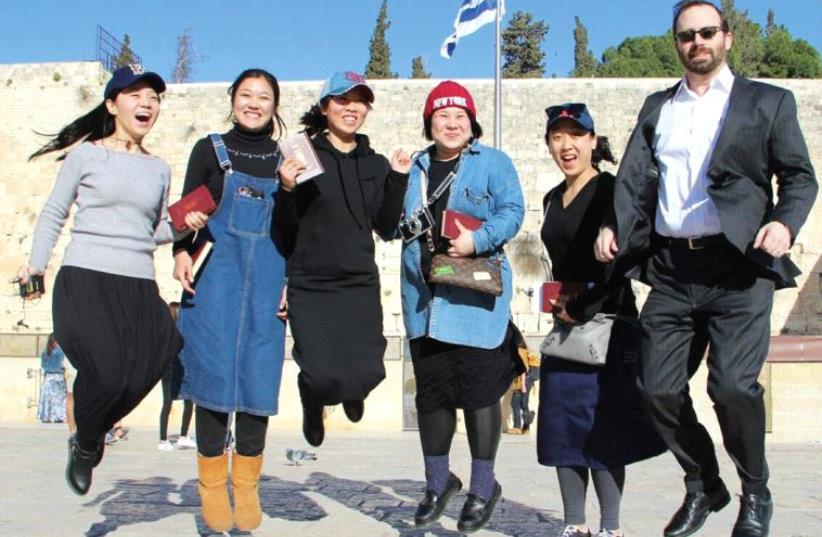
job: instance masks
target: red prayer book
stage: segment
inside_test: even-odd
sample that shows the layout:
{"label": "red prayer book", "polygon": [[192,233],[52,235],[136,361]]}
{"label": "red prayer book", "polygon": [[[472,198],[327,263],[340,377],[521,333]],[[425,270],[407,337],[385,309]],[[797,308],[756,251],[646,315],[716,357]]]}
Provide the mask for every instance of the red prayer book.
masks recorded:
{"label": "red prayer book", "polygon": [[566,296],[572,298],[576,295],[587,290],[589,285],[583,282],[569,282],[547,281],[542,284],[541,291],[540,310],[544,313],[549,313],[553,312],[559,301],[561,296]]}
{"label": "red prayer book", "polygon": [[456,224],[457,220],[466,228],[472,231],[477,230],[483,223],[483,221],[463,213],[447,209],[444,209],[443,214],[441,231],[440,236],[450,239],[455,239],[461,234]]}
{"label": "red prayer book", "polygon": [[208,190],[205,185],[201,185],[183,197],[178,201],[168,207],[169,214],[171,218],[173,227],[178,231],[183,231],[186,227],[184,219],[187,214],[194,211],[198,211],[207,214],[213,213],[217,207]]}

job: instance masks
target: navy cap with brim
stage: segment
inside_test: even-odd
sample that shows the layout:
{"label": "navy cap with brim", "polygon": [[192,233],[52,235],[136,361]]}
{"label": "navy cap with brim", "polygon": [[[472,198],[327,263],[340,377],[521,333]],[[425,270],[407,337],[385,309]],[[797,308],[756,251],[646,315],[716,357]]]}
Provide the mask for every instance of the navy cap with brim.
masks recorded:
{"label": "navy cap with brim", "polygon": [[138,64],[133,64],[119,68],[115,71],[106,86],[104,92],[104,99],[112,98],[116,94],[124,89],[144,81],[148,83],[158,94],[163,93],[166,89],[166,84],[162,77],[157,73],[146,71]]}
{"label": "navy cap with brim", "polygon": [[548,117],[546,126],[546,130],[550,130],[558,122],[565,120],[573,122],[590,132],[595,132],[594,121],[588,110],[586,105],[581,103],[566,103],[546,108],[545,112]]}

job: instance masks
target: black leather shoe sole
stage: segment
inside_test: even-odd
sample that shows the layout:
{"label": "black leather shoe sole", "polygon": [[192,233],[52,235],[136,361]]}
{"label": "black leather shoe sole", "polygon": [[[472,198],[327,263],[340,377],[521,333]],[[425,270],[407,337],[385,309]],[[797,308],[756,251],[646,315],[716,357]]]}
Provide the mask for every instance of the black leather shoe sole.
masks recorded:
{"label": "black leather shoe sole", "polygon": [[496,505],[501,497],[502,489],[500,484],[496,482],[494,491],[490,499],[486,502],[475,496],[470,494],[463,507],[457,527],[459,531],[467,533],[475,532],[484,527],[492,515]]}
{"label": "black leather shoe sole", "polygon": [[98,453],[84,453],[76,444],[74,434],[68,439],[68,459],[65,474],[66,481],[72,491],[79,495],[85,495],[91,486],[92,472]]}
{"label": "black leather shoe sole", "polygon": [[713,504],[697,519],[688,527],[672,531],[667,530],[663,533],[664,537],[687,537],[693,535],[701,529],[707,519],[708,515],[712,512],[718,512],[729,504],[731,499],[730,494],[723,484],[722,492],[715,500]]}
{"label": "black leather shoe sole", "polygon": [[426,491],[426,498],[420,503],[415,514],[414,521],[416,527],[424,527],[434,522],[440,518],[450,498],[462,489],[462,483],[457,476],[452,473],[449,476],[448,486],[441,496],[437,498],[430,491]]}

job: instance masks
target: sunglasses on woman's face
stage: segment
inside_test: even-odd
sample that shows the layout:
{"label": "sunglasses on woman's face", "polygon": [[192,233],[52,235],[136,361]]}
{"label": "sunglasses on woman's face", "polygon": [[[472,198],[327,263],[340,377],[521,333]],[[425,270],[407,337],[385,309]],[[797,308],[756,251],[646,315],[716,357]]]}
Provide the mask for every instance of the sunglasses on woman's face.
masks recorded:
{"label": "sunglasses on woman's face", "polygon": [[585,105],[581,103],[574,103],[564,106],[552,106],[545,109],[546,113],[549,120],[552,120],[557,117],[571,117],[579,119],[585,109]]}
{"label": "sunglasses on woman's face", "polygon": [[697,33],[703,40],[710,40],[723,29],[719,26],[710,26],[695,30],[688,30],[676,33],[675,36],[678,41],[682,43],[689,43],[695,40]]}

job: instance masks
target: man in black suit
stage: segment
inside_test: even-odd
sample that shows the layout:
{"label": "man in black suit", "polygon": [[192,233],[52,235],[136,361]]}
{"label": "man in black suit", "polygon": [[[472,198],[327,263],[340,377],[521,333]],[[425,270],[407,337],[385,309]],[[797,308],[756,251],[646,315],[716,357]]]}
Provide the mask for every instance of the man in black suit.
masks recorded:
{"label": "man in black suit", "polygon": [[[687,72],[678,85],[647,97],[629,142],[616,180],[614,211],[601,230],[594,250],[599,261],[611,263],[608,270],[644,281],[653,287],[641,314],[643,333],[641,383],[654,423],[685,472],[686,497],[663,532],[666,537],[683,537],[697,532],[710,512],[723,508],[731,498],[721,479],[712,440],[695,415],[687,385],[710,343],[708,392],[714,404],[726,448],[736,466],[742,483],[741,507],[732,537],[767,537],[772,510],[764,448],[765,422],[763,390],[757,379],[768,353],[773,289],[794,286],[798,268],[785,256],[812,207],[818,188],[804,139],[797,122],[795,99],[789,91],[733,75],[725,61],[734,39],[721,10],[708,1],[686,1],[675,5],[673,27],[676,50]],[[778,202],[774,205],[771,178],[776,175]]]}

